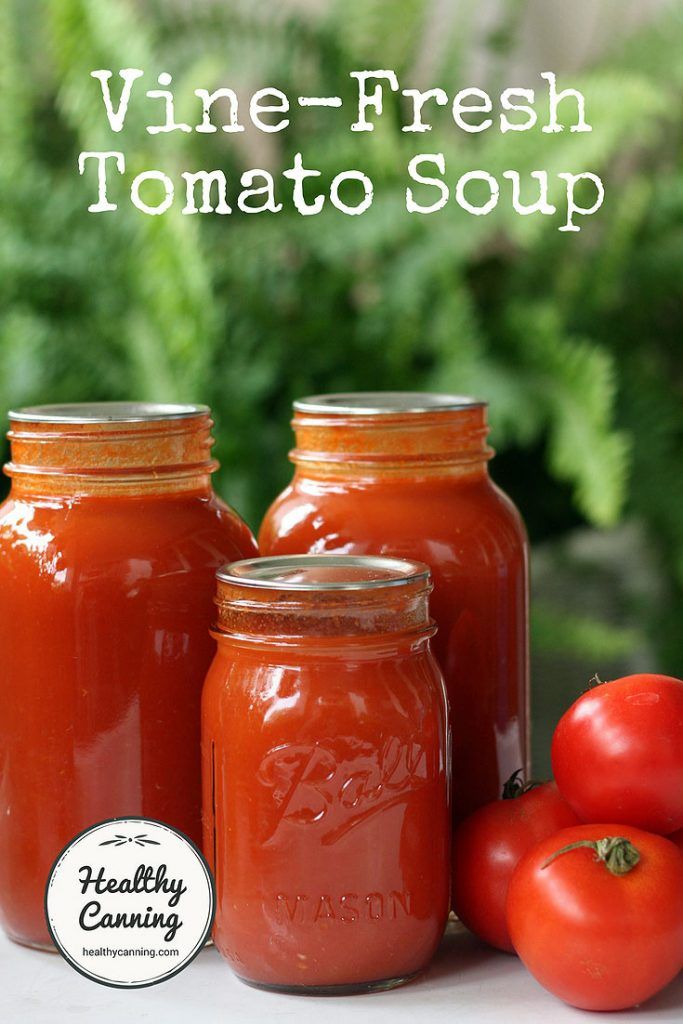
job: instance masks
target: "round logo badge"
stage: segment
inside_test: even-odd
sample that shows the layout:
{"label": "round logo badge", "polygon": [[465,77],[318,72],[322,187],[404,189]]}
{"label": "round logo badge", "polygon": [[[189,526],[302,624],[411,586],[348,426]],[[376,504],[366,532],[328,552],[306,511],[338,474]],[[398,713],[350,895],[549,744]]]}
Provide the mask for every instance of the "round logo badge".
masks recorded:
{"label": "round logo badge", "polygon": [[50,934],[62,955],[78,972],[97,982],[114,987],[135,988],[156,984],[180,972],[191,962],[208,939],[215,910],[215,890],[210,870],[201,852],[186,836],[160,821],[135,817],[113,819],[96,824],[74,838],[61,852],[49,875],[45,897],[45,913]]}

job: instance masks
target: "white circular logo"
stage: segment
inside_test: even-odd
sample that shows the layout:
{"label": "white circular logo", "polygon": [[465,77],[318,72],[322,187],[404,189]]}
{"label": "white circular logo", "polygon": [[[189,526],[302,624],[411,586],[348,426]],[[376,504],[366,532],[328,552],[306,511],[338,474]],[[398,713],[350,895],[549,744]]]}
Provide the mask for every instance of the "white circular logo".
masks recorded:
{"label": "white circular logo", "polygon": [[113,987],[134,988],[156,984],[180,972],[197,955],[210,933],[215,909],[215,894],[212,876],[203,855],[186,836],[160,821],[135,817],[112,819],[93,826],[73,839],[59,855],[49,875],[45,897],[45,911],[49,931],[60,952],[71,966],[90,979]]}

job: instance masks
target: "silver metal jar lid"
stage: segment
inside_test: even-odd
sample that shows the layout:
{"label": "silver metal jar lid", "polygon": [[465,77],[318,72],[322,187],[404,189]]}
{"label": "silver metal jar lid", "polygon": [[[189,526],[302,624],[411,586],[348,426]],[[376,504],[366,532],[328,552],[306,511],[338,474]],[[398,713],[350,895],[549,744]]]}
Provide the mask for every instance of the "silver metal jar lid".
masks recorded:
{"label": "silver metal jar lid", "polygon": [[192,404],[169,404],[142,402],[102,402],[98,403],[72,403],[26,407],[9,411],[9,419],[16,421],[63,424],[130,423],[149,421],[160,421],[203,416],[209,413],[209,406]]}
{"label": "silver metal jar lid", "polygon": [[469,396],[429,392],[391,391],[370,391],[366,392],[347,392],[315,395],[296,400],[293,405],[296,412],[331,415],[386,415],[406,413],[422,413],[461,410],[486,407],[488,403]]}
{"label": "silver metal jar lid", "polygon": [[430,579],[430,569],[423,563],[413,560],[384,557],[323,554],[314,555],[270,556],[237,561],[224,566],[217,571],[216,576],[219,581],[236,585],[292,591],[317,591],[360,590],[400,586]]}

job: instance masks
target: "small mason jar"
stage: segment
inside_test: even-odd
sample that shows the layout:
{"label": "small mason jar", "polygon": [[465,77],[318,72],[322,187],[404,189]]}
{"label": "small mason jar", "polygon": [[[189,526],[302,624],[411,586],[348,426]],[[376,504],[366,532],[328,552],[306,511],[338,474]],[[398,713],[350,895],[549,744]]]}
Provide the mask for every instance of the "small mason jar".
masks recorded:
{"label": "small mason jar", "polygon": [[527,542],[523,522],[513,503],[491,480],[487,466],[494,452],[487,444],[487,403],[471,397],[402,391],[319,395],[294,402],[294,479],[268,511],[258,537],[262,555],[339,552],[418,559],[429,565],[435,585],[430,607],[439,629],[433,647],[445,678],[452,718],[453,748],[453,814],[455,824],[479,806],[498,797],[506,779],[528,762],[528,625]]}
{"label": "small mason jar", "polygon": [[429,646],[435,629],[428,612],[429,570],[422,564],[406,560],[327,555],[256,559],[233,563],[218,572],[216,655],[205,682],[202,709],[204,848],[215,875],[217,900],[214,942],[240,978],[257,987],[292,992],[341,993],[389,988],[408,981],[428,964],[443,934],[449,907],[449,791],[447,710],[443,681]]}
{"label": "small mason jar", "polygon": [[143,816],[160,819],[201,842],[200,706],[202,682],[214,652],[210,632],[215,570],[228,559],[255,554],[257,548],[248,528],[213,492],[209,479],[217,464],[211,457],[211,416],[205,406],[108,403],[27,408],[10,413],[11,462],[4,469],[13,478],[10,495],[0,508],[0,887],[0,921],[12,939],[31,946],[52,947],[42,909],[48,872],[60,849],[80,831],[110,817]]}

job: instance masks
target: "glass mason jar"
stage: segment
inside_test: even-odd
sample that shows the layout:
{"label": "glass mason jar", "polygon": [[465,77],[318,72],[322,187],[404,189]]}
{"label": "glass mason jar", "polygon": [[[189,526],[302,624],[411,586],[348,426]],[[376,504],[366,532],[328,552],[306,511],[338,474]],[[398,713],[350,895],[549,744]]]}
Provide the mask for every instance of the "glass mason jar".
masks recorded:
{"label": "glass mason jar", "polygon": [[254,986],[294,992],[340,993],[388,988],[407,981],[428,964],[443,934],[449,908],[450,840],[447,709],[442,677],[429,648],[434,629],[428,613],[429,575],[427,566],[402,560],[335,556],[305,556],[241,561],[218,572],[217,653],[206,680],[202,709],[204,808],[204,848],[215,875],[217,898],[214,942],[241,979]]}
{"label": "glass mason jar", "polygon": [[487,443],[487,404],[471,398],[428,393],[382,392],[322,395],[295,402],[296,447],[291,456],[296,467],[293,481],[268,511],[260,531],[260,549],[263,555],[332,551],[419,559],[430,566],[435,586],[430,608],[438,626],[434,649],[445,677],[451,711],[453,743],[453,812],[456,823],[479,806],[499,796],[504,781],[516,770],[528,766],[528,620],[527,543],[523,523],[513,504],[490,480],[487,465],[493,453]]}
{"label": "glass mason jar", "polygon": [[201,684],[214,652],[210,632],[215,569],[229,559],[257,551],[248,527],[211,491],[210,476],[217,464],[210,458],[212,421],[207,407],[109,403],[29,408],[10,413],[11,462],[5,467],[12,480],[11,494],[0,508],[0,648],[3,652],[0,691],[0,921],[13,940],[51,949],[43,911],[44,889],[51,864],[63,846],[87,826],[110,817],[138,815],[160,819],[182,830],[198,843],[201,836],[200,727]]}

